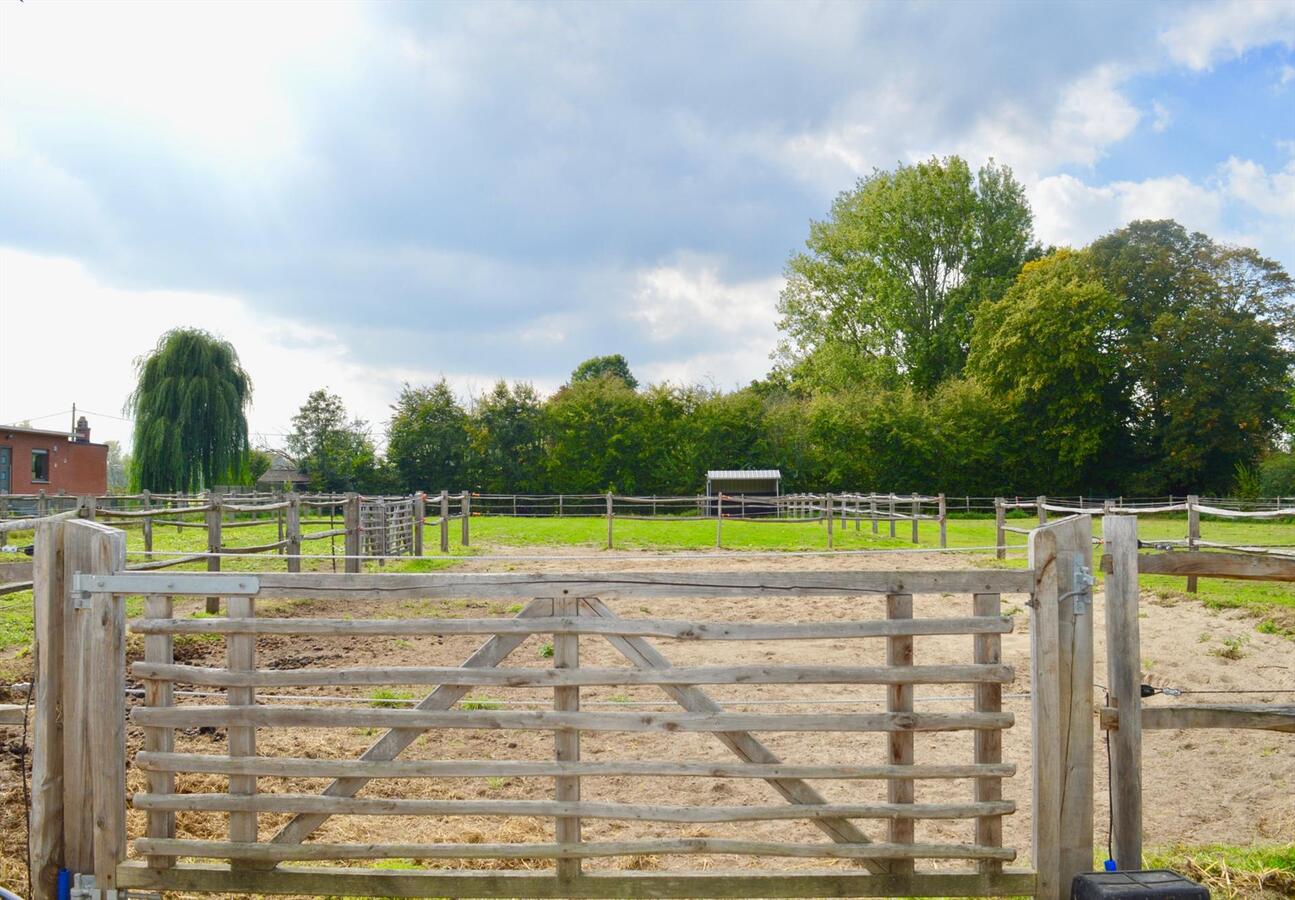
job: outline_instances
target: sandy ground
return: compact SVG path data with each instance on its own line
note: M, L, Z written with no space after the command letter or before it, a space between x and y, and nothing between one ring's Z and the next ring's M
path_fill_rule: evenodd
M1295 831L1295 740L1264 731L1147 732L1144 745L1145 833L1147 846L1290 841ZM1295 642L1253 631L1253 620L1239 613L1211 612L1191 600L1163 601L1144 594L1142 625L1143 669L1155 683L1189 689L1295 689ZM474 562L469 567L529 571L603 571L941 569L974 565L966 556L930 554L759 558L579 558L571 553L548 561ZM457 664L481 643L479 636L405 638L261 638L257 659L263 667ZM1015 725L1004 736L1004 759L1018 764L1018 774L1004 782L1004 796L1017 802L1017 812L1004 820L1004 843L1019 850L1017 865L1029 864L1031 802L1028 609L1023 595L1004 595L1003 608L1015 618L1016 630L1003 638L1003 661L1015 667L1015 682L1005 689L1004 708L1015 714ZM551 819L335 817L316 833L314 840L348 842L551 841ZM883 617L885 601L875 598L818 598L803 600L608 601L622 615L724 621L824 621ZM727 665L784 662L861 665L884 664L884 641L872 639L797 642L654 642L677 665ZM590 778L584 781L584 799L686 805L778 804L784 801L764 782L741 779ZM753 712L864 712L884 710L883 687L826 685L705 688L729 709ZM425 734L406 751L404 758L552 759L553 736L543 732L442 731ZM586 840L692 836L818 841L822 835L807 823L779 822L692 826L585 820ZM712 736L697 734L594 734L583 737L584 759L732 759ZM552 779L456 779L373 782L360 796L448 798L549 799ZM325 616L508 615L509 602L484 599L466 602L396 601L365 603L338 601L279 604L275 614ZM884 735L768 734L759 736L786 762L879 763L885 760ZM265 755L355 758L378 736L354 730L324 732L265 730L258 733L258 749ZM20 884L23 835L16 731L0 732L6 751L0 776L5 884ZM590 861L587 867L660 868L767 866L823 868L822 861L666 858ZM678 710L655 688L584 688L581 699L633 710ZM916 735L916 762L972 762L971 733ZM915 638L915 663L968 663L973 660L970 636ZM971 710L969 686L917 687L919 712ZM815 782L830 801L885 800L885 782ZM970 615L971 596L937 595L914 598L914 616ZM917 802L956 802L973 798L968 781L925 781L917 783ZM180 813L177 836L222 839L226 828L224 815ZM1097 729L1095 844L1104 846L1107 835L1106 763ZM972 842L971 821L917 823L917 840ZM601 637L581 638L582 665L615 666L626 661ZM225 753L223 731L178 734L177 750ZM223 645L198 642L179 647L176 656L197 664L223 665ZM552 691L479 689L476 696L537 702L536 708L551 707ZM543 638L534 637L513 653L506 665L541 667ZM262 791L316 792L323 781L262 779ZM226 779L216 776L181 776L181 791L223 791ZM1105 675L1102 599L1097 595L1097 681ZM1240 660L1214 654L1231 636L1246 636ZM288 817L262 815L261 839L268 839ZM1290 695L1260 694L1232 698L1239 702L1290 702ZM885 840L885 822L859 822L872 838ZM481 867L531 868L545 864L501 860ZM129 812L131 836L143 833L144 814ZM130 790L146 790L144 775L131 768ZM1173 702L1223 702L1225 697L1192 695ZM750 699L786 701L776 707L740 705ZM137 728L128 735L132 754L142 743ZM881 702L822 705L822 701L862 700ZM658 706L622 705L626 698Z

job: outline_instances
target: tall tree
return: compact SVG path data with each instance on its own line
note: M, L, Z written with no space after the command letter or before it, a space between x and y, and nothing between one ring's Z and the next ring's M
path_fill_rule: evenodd
M1020 423L1033 423L1033 427L1022 428L1016 453L1037 476L1040 490L1089 490L1116 487L1128 457L1127 431L1133 403L1122 336L1120 301L1096 278L1085 255L1062 249L1041 260L1027 263L1017 280L1001 299L984 304L977 315L968 371L997 396L1007 399L1012 416Z
M544 451L544 415L542 399L530 383L518 383L511 387L501 379L490 391L475 402L468 422L471 480L474 486L486 492L503 493L537 493L544 489L543 455Z
M571 383L575 383L607 377L614 377L619 379L632 389L638 389L639 383L632 373L624 356L620 354L607 355L592 357L580 363L572 373L571 378Z
M332 492L364 489L374 483L377 466L376 453L365 422L359 418L349 419L343 400L326 389L319 389L311 393L292 421L293 430L286 439L288 449L303 474L309 477L311 490Z
M458 490L464 485L466 477L466 461L468 445L467 414L458 403L445 380L441 379L434 385L417 387L406 384L402 389L389 424L387 457L405 490Z
M641 490L640 483L653 447L658 445L647 432L648 401L617 377L605 377L597 379L573 381L551 397L546 405L546 421L549 451L547 461L553 488L573 492L615 491L626 492Z
M126 404L135 421L130 482L134 488L162 492L196 491L241 479L250 447L246 414L253 388L232 344L199 329L181 328L164 333L153 351L137 360L138 383Z
M843 372L886 374L897 372L923 394L962 370L968 352L975 311L981 303L1001 297L1032 250L1032 216L1022 188L1008 168L989 163L974 176L965 161L955 156L876 172L836 198L827 220L812 222L806 251L792 257L787 268L788 281L779 302L782 358L791 364L818 353Z
M1096 277L1121 301L1121 343L1136 410L1130 424L1138 471L1129 489L1159 493L1228 489L1239 465L1250 466L1267 450L1289 411L1290 371L1295 285L1281 266L1252 249L1221 244L1200 233L1191 233L1172 220L1134 222L1094 242L1087 251Z

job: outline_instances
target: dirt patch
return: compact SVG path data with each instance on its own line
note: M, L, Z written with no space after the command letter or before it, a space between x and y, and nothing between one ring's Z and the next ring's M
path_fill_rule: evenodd
M1147 732L1144 742L1147 845L1276 842L1295 834L1295 741L1260 731ZM1147 596L1142 609L1143 668L1156 683L1196 690L1295 689L1295 642L1253 631L1253 620L1237 612L1211 612L1191 600L1160 607ZM587 560L588 551L556 552L548 560L470 561L465 570L558 571L785 571L973 568L973 557L933 553L772 557L622 555ZM257 643L261 665L270 668L375 665L457 665L481 644L478 636L343 638L263 638ZM512 842L553 840L551 820L474 817L334 817L312 839L330 842ZM828 621L884 617L882 599L817 597L807 599L607 600L620 615L719 621ZM1004 843L1022 850L1017 864L1028 864L1031 806L1028 609L1024 595L1004 595L1002 608L1015 618L1016 630L1003 638L1003 661L1015 667L1015 683L1005 687L1004 706L1017 720L1003 738L1004 759L1018 764L1018 775L1005 781L1004 793L1019 809L1004 821ZM655 642L676 665L730 665L785 662L851 665L883 665L884 641L863 639L790 642ZM587 800L687 805L770 805L784 802L767 783L742 779L654 779L613 777L584 780ZM884 709L884 688L868 686L729 686L705 689L728 709L752 712L870 712ZM402 758L449 759L552 759L553 735L545 732L440 730L419 737ZM550 799L553 781L549 778L383 780L367 786L360 796L443 799ZM514 602L485 598L471 601L323 601L275 605L273 615L384 617L509 615ZM822 834L805 822L769 822L697 826L586 820L583 834L590 840L699 836L818 841ZM731 756L711 735L586 734L581 747L585 759L731 760ZM807 763L881 763L887 755L882 735L780 734L759 735L784 761ZM24 832L16 730L0 731L6 752L0 755L0 882L21 887ZM258 733L258 750L265 755L355 759L380 735L367 729L317 731L265 729ZM633 857L587 862L588 868L823 867L822 862ZM587 709L678 711L656 688L607 687L582 690ZM917 762L971 763L971 734L916 735ZM971 637L916 637L915 663L970 663ZM970 688L955 686L917 687L918 711L949 712L971 710ZM884 781L816 782L831 802L884 801ZM182 813L176 818L179 837L224 839L225 815ZM971 615L971 596L939 595L914 598L914 616ZM480 689L470 695L485 703L530 702L529 708L552 708L552 690ZM924 781L917 784L917 802L967 801L973 794L968 781ZM971 842L971 822L919 821L918 841ZM1104 847L1108 812L1105 758L1097 731L1095 841ZM177 750L223 754L223 729L198 729L177 733ZM606 639L581 637L582 665L623 666L626 661ZM176 653L195 665L223 665L223 643L195 640ZM529 638L505 663L511 666L546 666L545 637ZM319 792L323 780L265 778L259 788L268 792ZM224 777L185 775L178 780L181 792L223 791ZM279 696L373 695L374 688L281 689ZM1097 681L1105 674L1101 593L1096 600ZM268 840L289 816L262 815L260 837ZM480 862L482 868L544 868L537 860ZM127 816L132 837L144 833L145 815L132 809ZM885 822L859 822L873 839L885 839ZM130 791L147 789L142 773L130 769ZM393 692L421 698L429 689L396 685ZM1246 702L1287 702L1277 694L1244 696ZM1194 695L1175 702L1218 701L1220 696ZM130 729L130 753L139 749L143 737ZM211 698L184 698L186 703L220 702Z

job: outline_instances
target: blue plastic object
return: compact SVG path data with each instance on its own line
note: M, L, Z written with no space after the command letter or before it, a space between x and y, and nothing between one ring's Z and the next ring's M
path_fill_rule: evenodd
M1113 872L1117 871L1117 866L1115 860L1111 859L1106 859L1104 863L1104 867L1105 871L1109 872Z
M70 900L71 888L71 873L65 868L60 868L57 877L57 894L58 900Z

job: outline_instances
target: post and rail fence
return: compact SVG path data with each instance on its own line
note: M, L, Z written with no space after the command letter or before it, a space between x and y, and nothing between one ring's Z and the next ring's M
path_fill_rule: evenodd
M1028 533L1028 568L988 570L385 574L139 571L127 567L124 531L88 517L55 513L35 525L31 853L34 899L55 898L60 868L93 879L94 889L416 896L1029 896L1059 900L1093 861L1094 746L1097 725L1111 732L1115 859L1121 869L1141 863L1141 730L1156 728L1243 727L1295 732L1295 708L1275 706L1143 706L1139 686L1138 573L1295 581L1295 560L1201 548L1139 555L1136 518L1110 513L1103 521L1105 553L1094 567L1091 517L1085 513L1050 519ZM328 635L353 641L426 635L478 635L484 642L459 665L268 666L256 656L261 636ZM1025 594L1029 608L1032 832L1027 848L1004 845L1002 821L1016 811L1002 789L1017 767L1003 757L1002 730L1016 724L1002 698L1015 673L1001 662L1001 640L1016 624L1003 610L1002 594ZM536 819L553 823L553 841L344 842L311 836L334 815ZM884 665L676 665L655 643L659 641L884 641ZM695 776L769 782L786 804L698 805L693 791L676 804L585 798L588 778L662 778L662 793ZM726 710L722 688L827 684L882 687L885 712L846 713L784 708L753 713ZM548 757L397 758L427 733L500 730L553 733ZM552 800L359 795L363 785L395 778L417 782L454 777L552 778ZM325 734L334 729L376 729L380 735L358 759L284 756L256 742L261 728ZM400 600L516 600L517 608L479 618L385 618L365 605ZM357 694L342 708L321 708L277 693L284 688L336 690L424 684L431 692L406 708L388 708ZM662 713L604 712L582 703L582 687L659 687L678 709ZM815 596L885 600L880 615L861 602L846 619L762 621L760 610ZM793 835L659 836L663 827L807 821L826 838L813 843ZM750 606L735 622L660 618L647 603L724 597ZM661 742L654 758L581 757L582 736L617 733L652 734ZM758 865L737 871L603 868L598 860L746 857ZM1094 702L1093 590L1096 570L1105 572L1108 698ZM969 761L932 763L915 753L914 734L973 734ZM971 685L971 708L937 713L914 709L914 685ZM756 734L819 733L827 759L783 760ZM456 860L456 870L323 869L298 863L394 859ZM930 635L970 635L970 660L950 666L925 663L922 642ZM176 657L175 640L188 635L225 642L225 667L198 666ZM280 599L346 600L346 618L295 617ZM818 792L819 779L886 783L885 801ZM227 816L226 832L181 838L175 822L178 814ZM710 735L736 757L729 763L688 759L686 735ZM509 667L506 658L530 638L551 638L551 663ZM912 824L921 819L967 822L964 841L921 839ZM879 758L847 762L831 748L871 733L882 738ZM522 691L527 709L464 701L475 686ZM854 869L760 868L759 863L788 858L852 860ZM176 603L215 596L223 600L224 616L195 618ZM225 737L224 754L185 743L180 734L198 727ZM133 767L147 786L129 799L145 815L137 830L127 828L127 785ZM607 833L603 821L655 823L652 837ZM261 785L280 778L330 780L323 793ZM605 640L629 666L593 663L588 652ZM127 666L127 637L143 637L143 659ZM486 868L502 858L531 860L526 870ZM142 700L127 707L127 675L143 686ZM144 596L143 616L128 622L128 596ZM127 728L142 732L142 751L127 754ZM970 779L971 797L956 797L956 779ZM534 689L553 689L550 706L537 702ZM301 503L288 501L285 536ZM1032 868L1006 868L1024 854ZM246 505L218 498L216 510Z
M1035 896L1056 900L1067 895L1070 876L1091 865L1091 696L1091 587L1084 578L1092 552L1089 520L1081 515L1053 522L1032 534L1030 570L490 574L182 573L127 570L124 531L78 517L42 522L36 531L37 623L31 858L38 900L55 897L59 868L94 877L94 890L272 891L381 896ZM1001 786L1017 769L1003 754L1001 732L1015 723L1001 696L1015 674L1001 662L1000 637L1015 627L1000 601L1004 593L1031 597L1034 833L1025 853L1034 868L1009 868L1022 849L1003 844L1003 819L1016 811ZM359 642L377 636L480 635L484 642L458 666L267 668L257 657L258 637L324 634ZM552 842L343 843L310 837L334 815L538 818L555 823ZM884 665L675 665L655 643L662 638L677 641L883 640ZM617 775L662 779L662 792L694 776L763 780L786 801L771 805L700 805L686 787L678 803L584 799L583 782ZM775 711L733 712L709 688L836 684L885 688L885 712L798 711L794 698ZM546 758L397 759L429 729L552 731L554 751ZM552 778L552 800L359 796L360 788L374 780L485 777ZM376 728L381 734L358 759L320 759L278 755L256 741L258 729L326 730ZM590 826L605 821L671 824L808 822L826 839L808 842L794 835L637 837ZM648 856L852 860L855 868L625 871L592 864ZM385 618L365 614L366 602L403 599L515 599L520 609L494 618ZM409 709L377 708L360 694L344 708L320 708L274 694L284 688L329 687L341 691L392 684L435 688ZM849 619L761 621L769 601L821 597L885 599L880 617L861 604ZM679 710L664 713L604 712L582 705L581 688L656 685ZM655 618L646 603L707 598L739 599L751 608L735 622ZM655 758L581 757L582 735L653 734L662 742ZM475 685L504 689L553 689L551 708L517 710L461 702ZM973 733L969 760L934 763L914 754L914 734ZM972 685L970 709L931 713L913 707L914 685ZM292 863L397 858L458 861L458 870L319 869ZM226 642L226 667L195 666L176 658L174 641L184 635L205 635ZM821 733L825 759L783 760L756 734ZM971 635L967 662L934 666L922 658L930 635ZM347 600L345 619L298 618L265 599ZM533 636L550 637L554 650L548 667L505 668L508 655ZM179 837L179 813L227 815L226 836ZM844 762L830 747L869 732L883 738L877 760ZM884 802L854 790L829 801L813 784L820 779L888 785ZM709 735L736 757L730 762L689 760L685 735ZM966 822L965 841L922 839L912 823L926 819ZM264 791L259 782L283 777L332 779L320 794ZM177 734L191 728L215 728L228 752L193 751ZM139 770L147 787L129 799L145 815L141 832L128 833L126 803L129 769ZM221 596L225 617L192 618L176 601ZM629 665L587 664L587 648L605 640ZM176 788L185 773L228 777L203 790ZM144 659L126 666L127 634L143 637ZM500 858L533 860L528 870L481 868ZM144 686L142 701L126 707L127 673ZM143 731L143 750L127 756L127 727ZM125 601L144 595L143 617L127 622ZM627 617L604 599L629 600L646 615ZM280 816L270 838L261 837L268 816ZM958 779L970 779L971 796L959 797ZM206 688L199 700L178 686Z

